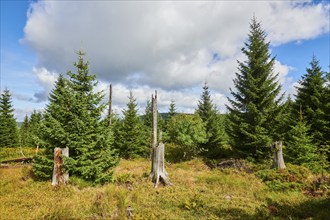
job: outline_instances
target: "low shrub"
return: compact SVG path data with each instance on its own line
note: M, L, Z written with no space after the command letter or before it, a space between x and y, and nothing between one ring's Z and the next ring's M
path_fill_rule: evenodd
M295 165L288 164L286 169L270 169L260 170L256 172L256 176L260 178L270 189L275 190L301 190L305 188L310 187L311 183L311 179L310 178L312 175L311 171L304 167Z

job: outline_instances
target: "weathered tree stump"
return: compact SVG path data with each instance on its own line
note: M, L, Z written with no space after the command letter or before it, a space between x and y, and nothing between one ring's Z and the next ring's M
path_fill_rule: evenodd
M274 152L273 165L274 168L280 169L284 169L286 168L283 156L282 145L282 141L277 141L273 143L271 147L273 152Z
M68 173L63 171L63 160L62 155L69 157L69 149L67 148L55 148L54 151L54 166L52 180L52 185L55 186L59 184L66 184L69 178L69 174Z
M168 175L165 169L164 161L164 157L165 147L163 143L159 143L159 144L157 147L153 148L153 159L151 177L154 184L155 188L158 186L159 182L162 182L164 186L165 185L172 185L168 177Z
M167 172L165 170L164 159L165 151L165 147L163 143L158 144L157 139L157 90L154 97L153 95L152 98L152 167L150 176L154 185L155 188L157 188L160 181L164 185L172 185L172 184L169 179Z

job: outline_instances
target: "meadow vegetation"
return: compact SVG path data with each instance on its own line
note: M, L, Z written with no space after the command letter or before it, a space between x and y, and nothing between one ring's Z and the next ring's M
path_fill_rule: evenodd
M166 164L166 168L174 186L154 188L149 178L150 168L150 161L143 159L135 159L133 160L121 160L114 172L114 182L103 185L93 186L88 182L78 178L72 178L69 184L56 187L51 186L50 181L34 181L30 165L0 169L0 207L1 219L127 219L127 207L132 207L133 219L287 219L329 219L330 194L329 175L322 182L306 168L289 165L287 171L265 170L260 170L252 165L250 172L238 169L227 168L223 169L211 169L200 159L195 159L183 162Z

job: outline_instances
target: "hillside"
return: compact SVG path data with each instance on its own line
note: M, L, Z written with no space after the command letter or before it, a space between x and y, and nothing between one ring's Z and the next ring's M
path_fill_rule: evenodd
M167 170L171 180L174 185L170 187L161 187L155 189L149 179L150 162L144 159L136 159L134 160L122 160L115 170L115 182L102 186L92 186L78 179L71 179L70 185L53 188L49 182L37 182L32 179L30 165L0 169L0 207L1 219L126 219L128 206L132 209L133 219L269 219L304 219L308 218L317 219L330 219L330 214L328 210L330 203L329 193L314 197L305 193L301 190L273 190L254 174L256 172L233 169L210 169L203 161L196 159L191 161L173 164L167 164ZM297 184L300 180L297 173L295 177ZM313 179L312 175L305 179Z

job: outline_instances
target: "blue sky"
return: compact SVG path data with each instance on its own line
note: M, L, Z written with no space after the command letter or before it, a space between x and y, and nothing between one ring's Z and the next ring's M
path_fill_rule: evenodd
M280 72L280 81L283 85L283 90L289 93L294 93L294 87L308 66L313 54L320 60L320 64L324 71L329 71L330 45L329 1L316 1L303 4L290 3L286 1L262 2L183 2L179 3L167 2L156 3L148 2L109 2L99 1L95 2L63 1L1 1L1 89L7 88L12 92L16 118L20 122L26 114L30 114L34 109L41 110L46 106L47 97L58 74L72 69L72 63L76 60L75 50L84 49L91 64L91 71L97 75L100 82L97 90L105 90L110 82L114 84L114 97L115 111L120 112L127 102L128 91L132 90L140 106L140 112L143 112L146 100L156 88L160 96L160 111L167 111L171 99L175 100L179 110L183 112L193 112L200 95L203 82L208 81L214 101L219 107L221 111L225 111L226 97L237 67L236 60L245 60L240 51L248 32L249 22L254 13L261 22L271 42L271 50L277 61L275 70Z

